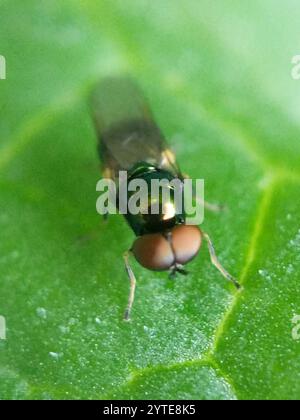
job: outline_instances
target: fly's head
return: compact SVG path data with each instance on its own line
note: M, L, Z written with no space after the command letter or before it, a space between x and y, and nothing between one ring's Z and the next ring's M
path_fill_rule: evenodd
M201 247L202 241L202 237L201 230L196 226L181 224L183 225L177 225L165 232L148 234L138 237L133 244L132 251L137 261L144 267L150 270L157 271L166 271L170 270L173 273L177 272L185 273L183 266L196 257Z

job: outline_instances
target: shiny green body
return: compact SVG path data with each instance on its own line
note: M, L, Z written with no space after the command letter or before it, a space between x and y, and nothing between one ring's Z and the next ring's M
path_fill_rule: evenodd
M135 179L143 179L147 184L149 193L147 202L148 214L144 214L140 213L135 215L128 213L125 217L127 221L137 236L140 236L144 234L160 232L169 229L178 224L184 223L185 219L184 209L179 213L175 214L171 219L164 220L161 206L162 200L162 191L160 188L159 197L154 197L150 195L151 191L151 180L158 180L160 181L165 180L171 181L174 179L174 175L170 172L156 167L145 162L138 162L128 173L129 177L129 181ZM157 199L159 202L160 214L150 214L151 204ZM174 188L170 188L170 204L176 207L174 192ZM133 193L128 191L128 201Z
M151 208L153 200L150 196L151 188L151 180L160 180L165 179L169 181L176 179L182 179L178 166L173 162L169 162L165 157L164 153L168 148L163 135L154 121L143 95L134 82L128 78L109 78L104 80L94 91L92 99L92 111L99 138L99 153L105 170L109 172L112 179L118 180L120 171L127 171L128 181L136 179L142 179L147 183L149 194L145 207ZM157 232L162 232L169 229L178 224L184 223L185 219L184 209L167 220L163 214L126 214L125 218L137 236ZM174 189L170 188L170 206L174 205ZM128 201L133 193L128 192ZM156 200L161 201L161 194Z

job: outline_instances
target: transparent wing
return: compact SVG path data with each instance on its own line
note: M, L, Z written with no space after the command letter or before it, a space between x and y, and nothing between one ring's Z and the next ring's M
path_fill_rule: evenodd
M161 132L155 123L144 98L137 86L130 78L110 78L105 80L97 86L92 95L92 111L99 140L99 153L103 163L104 168L110 170L113 177L117 177L119 170L129 170L138 162L148 162L160 168L168 170L176 176L180 176L180 170Z

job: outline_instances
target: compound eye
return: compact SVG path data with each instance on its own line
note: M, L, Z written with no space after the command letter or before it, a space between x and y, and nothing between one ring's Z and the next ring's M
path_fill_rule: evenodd
M174 257L171 246L167 239L163 235L158 233L159 234L150 234L144 235L136 239L133 246L132 251L137 261L144 267L150 270L157 271L162 271L169 270L173 266L174 262Z
M202 237L200 229L196 226L192 225L177 225L172 230L172 244L175 255L176 263L184 265L193 259L198 253L202 243Z

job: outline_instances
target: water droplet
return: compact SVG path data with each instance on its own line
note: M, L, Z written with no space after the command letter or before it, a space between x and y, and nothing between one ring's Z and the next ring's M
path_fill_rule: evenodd
M36 312L37 316L38 316L43 319L47 319L47 310L45 308L39 307L41 308L37 308Z
M49 356L55 360L57 361L62 357L62 353L53 352L49 352Z
M70 328L67 326L62 326L64 325L60 326L59 327L59 331L60 329L61 333L66 334L70 332Z

